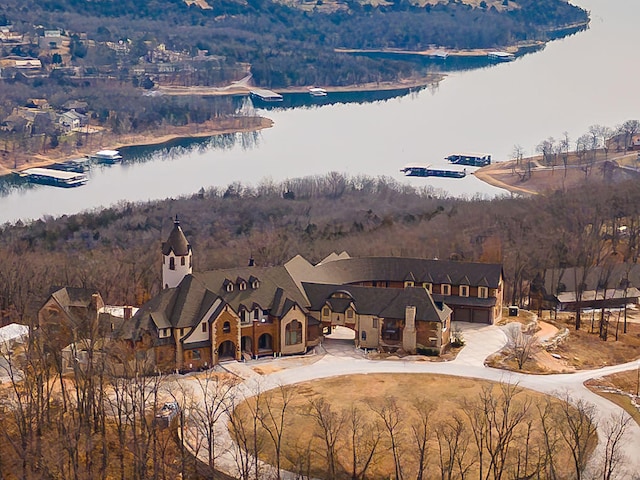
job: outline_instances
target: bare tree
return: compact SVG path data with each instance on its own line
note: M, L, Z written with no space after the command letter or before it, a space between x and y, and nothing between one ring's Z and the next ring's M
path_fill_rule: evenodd
M403 437L402 412L395 399L391 397L386 397L381 405L371 405L370 407L379 417L382 421L386 430L390 444L390 448L394 459L395 479L402 480L403 476L400 439Z
M431 427L430 423L431 413L433 409L433 405L429 402L422 399L415 399L412 405L414 413L417 419L411 426L412 436L414 443L415 449L411 449L415 452L416 462L416 480L424 480L428 466L429 454L429 439L431 435Z
M616 474L620 471L626 459L622 453L622 443L626 435L628 427L633 418L623 412L611 416L604 425L604 434L606 441L602 469L602 480L611 480L616 478Z
M519 370L522 370L524 364L528 361L537 342L535 335L530 332L524 332L522 329L522 325L518 323L509 323L506 329L507 343L506 347L507 349L516 361Z
M344 434L346 446L350 453L350 462L344 470L350 473L352 480L357 480L366 478L367 472L374 460L381 437L381 432L376 424L367 422L362 412L356 405L352 405L348 411L346 417L346 430Z
M264 414L260 418L261 424L269 436L273 444L275 454L276 472L278 480L281 480L281 465L283 442L283 437L287 421L287 417L291 404L295 397L295 391L291 388L280 384L276 389L278 394L277 397L270 395L264 397L264 405L263 410Z
M224 377L209 369L203 376L196 377L196 390L195 394L201 401L195 403L187 418L187 425L200 437L206 446L208 466L214 471L216 458L218 457L216 427L226 413L231 397L231 393L237 382L231 379Z
M329 480L335 480L337 471L337 455L336 446L341 432L345 424L345 412L339 413L332 409L330 404L323 397L310 399L309 404L310 409L308 415L314 420L317 429L316 436L320 438L324 444L324 451L327 463L327 474Z
M559 411L555 419L564 442L570 450L573 462L573 468L576 480L581 480L583 477L583 472L587 462L589 449L596 440L597 434L596 412L595 407L582 399L575 400L567 393L560 397Z
M442 480L451 480L454 478L463 478L473 463L467 459L467 454L470 438L466 429L465 424L461 417L455 414L446 421L439 423L436 429L436 436L438 447L438 454L440 470L440 476Z

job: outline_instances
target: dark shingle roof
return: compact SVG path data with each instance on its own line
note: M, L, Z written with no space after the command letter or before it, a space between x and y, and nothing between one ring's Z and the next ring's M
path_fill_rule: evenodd
M311 310L318 311L329 301L330 305L336 305L338 312L342 313L348 304L352 302L359 315L373 315L388 318L401 319L405 317L405 310L407 306L416 306L416 320L423 321L444 321L452 310L445 305L440 310L426 289L418 287L406 288L378 288L325 284L303 283L303 287L311 303ZM352 299L340 298L331 298L333 293L348 291Z
M162 243L162 251L163 255L169 255L172 251L177 256L185 256L189 254L191 247L186 238L180 226L178 219L176 217L173 228L169 236L167 241Z
M336 284L351 284L360 282L379 281L404 281L408 275L412 274L417 283L454 283L452 279L461 279L466 277L471 285L479 285L485 278L491 288L497 288L502 274L502 266L498 264L463 262L395 257L362 257L333 260L316 265L312 269L300 270L300 274L306 278L298 279L304 282L318 282Z

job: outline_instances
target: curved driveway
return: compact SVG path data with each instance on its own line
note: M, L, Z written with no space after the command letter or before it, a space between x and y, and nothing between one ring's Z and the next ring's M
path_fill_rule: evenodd
M526 388L555 396L568 394L575 399L582 399L596 406L600 429L609 416L624 411L614 404L588 390L583 384L588 379L632 369L639 368L640 361L588 371L583 371L571 374L537 375L523 374L485 367L484 360L487 356L502 348L506 342L506 337L501 327L460 323L466 344L455 360L448 362L435 362L394 360L370 360L355 352L351 343L351 355L334 355L331 351L344 352L345 347L340 345L341 341L326 340L324 348L327 352L320 360L310 365L282 370L266 376L249 378L239 386L248 397L259 382L261 392L281 385L285 385L342 375L376 373L421 373L442 374L514 383ZM630 421L624 448L626 470L619 478L635 478L640 469L640 428L636 422ZM220 458L216 464L224 470L228 469L229 473L233 472L233 458ZM228 433L222 430L218 433L225 435L230 440ZM601 444L604 436L600 430ZM597 451L593 458L598 459Z

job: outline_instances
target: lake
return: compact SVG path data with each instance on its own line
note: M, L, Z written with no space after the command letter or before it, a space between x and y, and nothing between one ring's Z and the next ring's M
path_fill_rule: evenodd
M549 43L543 50L520 57L514 61L477 69L453 71L436 87L380 100L264 110L257 108L257 112L274 120L274 127L255 134L231 135L203 141L174 142L171 146L122 149L127 161L120 165L91 168L87 185L73 189L14 185L12 180L4 180L0 188L0 223L73 213L87 209L95 209L125 201L142 201L193 194L203 187L222 186L235 182L255 185L263 181L275 181L336 171L351 175L387 176L415 186L432 186L458 196L492 196L506 193L468 176L464 179L406 178L398 170L408 164L430 164L437 168L446 166L445 155L456 152L483 152L492 154L494 161L508 160L516 144L522 146L527 155L535 154L536 146L549 137L560 138L566 130L573 142L595 124L613 127L627 120L640 118L640 97L637 93L640 64L637 60L637 20L640 16L640 3L636 0L583 0L576 3L591 11L590 29Z

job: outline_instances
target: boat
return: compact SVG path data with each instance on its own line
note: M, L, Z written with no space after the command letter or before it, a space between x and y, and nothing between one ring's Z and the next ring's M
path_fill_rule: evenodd
M61 171L73 172L80 173L84 173L87 169L86 159L79 159L75 160L69 160L51 165L48 168Z
M283 96L273 91L265 89L255 89L250 91L251 96L265 102L278 102L283 101Z
M515 59L515 57L512 53L501 51L492 51L487 54L488 58L492 60L503 62L511 61Z
M453 164L469 166L476 167L481 167L486 166L491 164L491 154L464 153L456 153L445 157L446 160Z
M83 173L63 171L50 168L31 168L19 172L19 175L24 178L33 183L63 187L74 187L84 185L88 180L87 176Z
M101 150L89 156L89 158L102 162L113 163L120 161L123 158L118 150Z
M432 51L429 57L441 60L445 60L447 59L449 55L447 51L442 49Z
M434 169L429 167L417 166L409 166L399 170L407 176L422 177L427 177L456 178L464 178L466 175L466 170L459 171L455 170Z
M310 87L309 90L309 94L314 97L322 97L327 96L327 92L325 89L317 87Z

